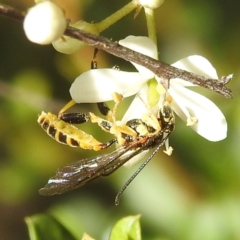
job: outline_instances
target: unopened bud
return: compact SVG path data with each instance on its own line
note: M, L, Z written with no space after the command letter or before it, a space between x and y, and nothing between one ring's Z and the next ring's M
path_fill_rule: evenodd
M164 1L165 0L139 0L139 2L142 6L146 8L155 9L162 5Z
M58 6L50 1L45 1L37 4L34 7L30 8L24 20L24 30L27 37L30 41L40 44L49 44L56 40L62 36L67 26L67 22L65 18L63 10Z
M80 49L86 46L87 44L82 41L66 36L63 36L65 37L59 39L52 43L54 48L58 51L62 53L69 54L71 54ZM82 30L86 32L91 33L95 35L99 35L99 33L94 23L88 23L84 21L79 21L73 24L69 24L69 26Z

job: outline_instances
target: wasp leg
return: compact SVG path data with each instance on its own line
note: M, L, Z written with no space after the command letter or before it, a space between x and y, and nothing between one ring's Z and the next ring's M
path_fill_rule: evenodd
M90 120L93 123L97 123L102 129L103 130L107 132L110 132L111 126L112 128L113 123L104 119L101 118L90 112L88 113L60 113L58 116L59 119L67 123L76 124L81 124L86 122Z
M110 109L105 102L101 102L97 103L97 105L98 109L103 116L107 116L105 117L109 120L112 119L107 117L112 115L112 114ZM98 67L97 68L97 63L96 56L98 52L98 49L95 48L94 51L93 58L91 62L91 69L97 69Z
M117 93L113 93L113 99L115 103L115 104L112 111L107 107L105 103L99 103L99 105L104 114L107 114L107 120L101 118L90 112L88 113L65 113L61 111L60 112L58 116L59 118L65 122L73 124L79 124L84 123L90 120L93 123L97 123L104 131L109 132L115 123L116 121L115 117L118 104L122 101L122 95L121 95ZM67 106L71 104L71 102L69 102L63 109L67 110Z
M103 102L99 102L98 104L97 102L97 106L99 110L102 115L106 116L110 115L111 110L110 109L107 105L107 104ZM96 47L94 50L93 58L91 62L91 69L96 69L98 68L97 63L96 56L98 52L98 50Z
M117 108L120 102L122 101L123 97L122 95L116 92L115 91L112 95L113 99L115 103L115 104L112 111L112 115L111 117L113 122L115 123L116 119L115 116L116 118L116 114Z
M64 121L65 122L73 124L81 124L86 122L89 121L90 117L90 114L88 113L83 113L79 112L81 113L60 113L58 114L58 118Z
M96 116L96 115L92 113L88 113L90 114L90 119L92 123L97 123L103 130L107 132L111 132L111 128L115 125L116 120L115 117L118 104L122 101L122 97L121 95L117 93L113 93L113 99L115 103L115 104L112 111L110 111L108 107L104 104L106 103L101 103L99 104L103 107L102 110L107 111L107 113L106 120Z
M115 93L112 94L113 100L115 103L115 104L112 110L111 111L109 107L108 107L106 103L102 102L97 103L98 108L101 114L105 116L108 121L114 122L116 121L115 116L116 116L116 112L118 104L122 101L123 98L122 95L119 94L115 92Z
M106 103L102 102L101 102L97 103L97 105L98 109L102 115L107 116L108 116L111 111L109 107L108 107Z
M96 47L94 50L93 58L91 62L91 69L97 69L98 67L97 68L97 63L96 56L98 52L98 50Z
M60 114L64 112L68 109L72 107L72 106L76 104L77 103L73 100L69 101L59 112L59 114Z
M101 129L107 132L110 132L111 127L112 129L113 124L112 122L101 118L90 112L89 114L91 122L93 123L97 123L100 128L101 126Z

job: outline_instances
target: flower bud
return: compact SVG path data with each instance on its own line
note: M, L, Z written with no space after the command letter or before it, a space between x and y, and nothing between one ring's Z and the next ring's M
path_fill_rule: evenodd
M54 48L58 51L62 53L69 54L71 54L80 49L86 46L87 44L82 41L66 36L63 37L65 38L61 38L52 43ZM95 35L99 35L99 33L97 29L95 24L91 23L88 23L84 21L79 21L73 24L69 24L69 26L91 33Z
M34 7L30 8L24 20L24 30L26 35L29 40L35 43L42 44L49 44L56 40L62 36L67 26L67 22L65 18L63 10L55 4L50 1L46 1L36 4Z
M162 5L164 1L165 0L139 0L139 2L142 6L146 8L155 9Z

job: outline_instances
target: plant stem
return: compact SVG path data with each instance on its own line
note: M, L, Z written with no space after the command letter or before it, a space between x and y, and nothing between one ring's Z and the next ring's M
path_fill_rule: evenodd
M134 0L132 1L117 11L102 21L98 23L96 23L96 27L98 28L99 32L101 32L103 31L115 23L128 14L132 11L139 6L138 1Z
M156 46L157 46L157 42L156 29L154 13L154 10L149 8L144 8L146 18L148 33L149 38L153 41Z

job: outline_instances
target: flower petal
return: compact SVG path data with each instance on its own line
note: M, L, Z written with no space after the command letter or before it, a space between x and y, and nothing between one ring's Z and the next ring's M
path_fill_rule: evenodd
M207 98L197 93L183 87L171 85L168 92L172 96L173 100L172 105L173 110L178 114L180 118L186 122L188 117L196 117L198 121L195 125L191 126L191 128L203 137L211 141L219 141L227 137L227 123L225 117L217 106Z
M175 63L171 65L180 69L194 73L211 78L216 79L218 79L217 73L215 69L207 59L201 56L197 55L193 55L176 62L177 63ZM187 81L177 78L171 80L172 83L177 84L183 86L197 86Z
M143 85L139 93L136 95L128 109L124 115L122 119L122 122L125 123L130 120L135 119L141 119L143 114L145 114L147 111L148 110L146 105L147 101L147 97L148 87L146 83L145 85Z
M129 168L133 167L135 165L141 161L142 161L147 158L147 153L148 155L149 150L145 150L143 151L132 158L123 165L124 167ZM133 152L136 150L132 150L129 152Z
M101 102L112 100L112 93L116 92L126 97L130 96L137 93L141 89L143 85L147 80L142 77L138 72L126 72L113 69L96 69L85 72L76 78L72 84L70 90L70 94L73 100L78 103L82 103Z
M137 52L141 53L150 57L157 59L158 55L157 54L157 48L156 46L150 38L143 36L129 36L124 39L119 41L119 44ZM144 67L139 65L132 62L131 62L136 68L139 72L141 74L146 78L150 79L154 77L154 76L153 72Z

